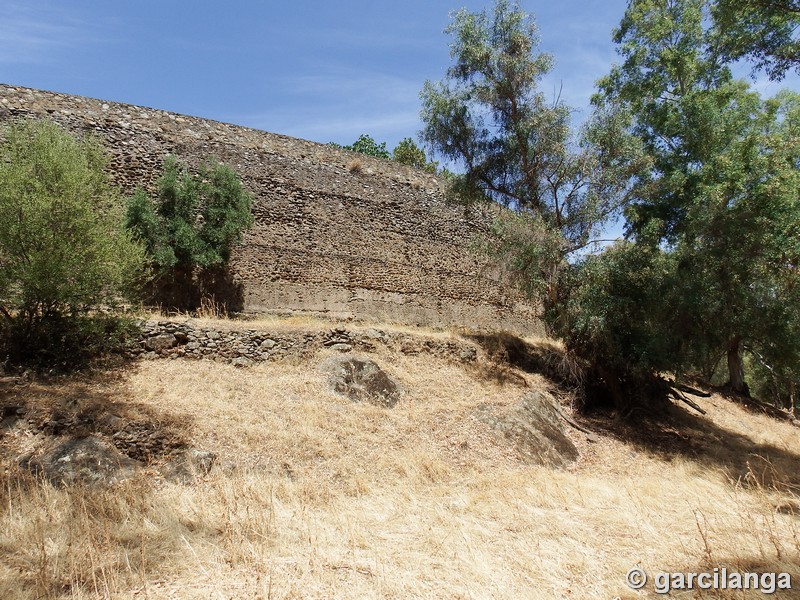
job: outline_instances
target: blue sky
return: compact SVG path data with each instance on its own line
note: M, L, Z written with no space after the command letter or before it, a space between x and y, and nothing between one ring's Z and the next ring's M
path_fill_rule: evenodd
M415 137L420 128L418 95L425 79L441 80L449 64L448 37L441 33L449 21L449 11L464 6L473 12L493 6L492 0L327 1L297 0L293 2L237 1L204 4L174 0L119 2L32 0L0 0L0 82L130 103L229 122L322 142L351 143L363 132L392 147L405 136ZM534 14L541 32L541 49L555 55L556 67L543 83L544 91L561 97L578 111L576 120L585 114L595 80L605 74L616 57L610 34L624 12L625 0L562 0L555 2L522 1L523 9ZM755 85L769 96L781 87L762 78ZM796 76L782 84L798 89Z

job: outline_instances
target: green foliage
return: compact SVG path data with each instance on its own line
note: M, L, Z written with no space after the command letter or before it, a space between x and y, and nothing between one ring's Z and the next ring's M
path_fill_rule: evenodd
M145 251L122 226L121 202L117 191L109 183L105 170L107 160L100 144L92 138L76 139L50 121L25 121L13 124L4 131L5 142L0 149L0 255L0 311L4 317L6 333L22 344L28 339L33 349L36 334L49 324L76 318L98 308L111 306L136 294L146 273ZM50 339L49 345L58 345L58 340Z
M379 158L393 161L424 170L435 175L438 170L438 163L434 161L428 161L423 149L417 146L413 139L408 137L400 141L391 154L387 150L385 142L377 143L370 135L363 134L351 145L343 146L334 142L330 142L326 145L336 148L357 152ZM441 174L446 177L450 172L443 168Z
M491 198L517 213L496 223L490 250L501 256L531 295L543 301L545 321L551 333L563 339L569 351L592 364L591 381L620 405L657 388L658 374L707 367L727 354L732 383L744 347L759 355L772 373L789 381L799 372L796 352L798 302L799 148L798 98L790 94L765 102L744 83L733 79L708 28L707 0L632 0L614 36L623 60L600 84L592 116L577 143L571 140L568 108L547 101L536 86L551 66L550 56L535 53L537 38L534 22L509 0L498 0L492 14L457 11L449 28L453 64L444 83L426 83L422 93L425 142L449 160L463 163L466 174L453 178L452 191L469 201ZM566 260L588 245L602 223L625 205L630 242L614 246L598 256Z
M492 13L470 13L464 9L455 13L446 32L452 35L451 54L454 61L442 83L426 82L421 94L424 142L445 158L463 165L465 173L453 180L454 191L466 201L494 200L518 212L526 212L563 236L562 258L586 246L607 218L617 212L625 198L625 189L617 185L620 179L610 176L613 164L624 164L626 168L637 163L634 155L621 162L619 152L636 153L637 149L623 128L624 120L608 111L595 115L578 143L574 142L570 129L570 109L558 101L550 102L538 88L539 82L551 69L552 57L535 51L539 40L535 22L514 3L498 0ZM604 137L621 139L618 145L600 149L595 142Z
M454 62L442 83L426 83L421 93L424 142L444 157L464 166L464 175L451 177L451 192L467 202L492 200L511 209L512 214L496 224L493 252L507 262L527 290L543 301L546 308L558 305L563 294L559 287L561 270L568 269L568 257L590 245L606 220L618 212L627 199L626 175L634 168L641 168L639 142L626 132L627 115L611 109L597 110L577 141L570 130L570 109L563 104L549 101L537 86L553 64L550 55L537 52L538 34L534 21L514 3L498 0L492 12L470 13L464 9L454 13L446 32L452 35L451 54Z
M635 299L626 302L614 295L626 289L624 265L634 262L624 253L575 265L577 253L590 247L606 221L621 210L634 190L631 181L650 167L641 139L630 130L632 115L627 106L599 105L578 137L570 131L570 109L558 101L549 101L537 86L553 64L550 55L537 52L538 34L533 19L514 2L498 0L492 13L457 11L447 32L452 35L451 54L454 62L442 83L426 83L421 93L424 142L441 155L464 166L464 175L451 177L451 192L467 202L491 200L512 209L497 220L487 250L502 260L526 291L543 305L545 323L550 333L565 340L569 351L614 375L605 384L614 386L627 371L621 366L629 357L614 354L624 343L614 337L624 335L615 328L625 321L616 303L624 304L629 317L635 316ZM631 280L642 294L652 291L647 284Z
M233 245L241 239L243 231L254 222L251 212L252 198L242 186L238 177L229 166L213 162L204 164L197 175L192 175L174 156L165 159L164 171L158 182L158 199L153 201L143 190L137 190L127 203L126 225L145 245L153 263L162 275L178 269L190 273L195 267L208 268L227 265Z
M385 141L379 144L370 135L361 135L351 146L346 148L356 152L383 159L390 159L391 156L386 147Z
M558 334L569 348L592 365L589 386L602 387L614 404L625 406L634 402L647 403L653 399L642 395L655 373L674 372L681 367L681 357L685 356L681 316L674 311L676 268L674 257L654 247L626 242L618 242L600 255L588 257L564 275L568 279L563 285L569 292L560 311Z
M601 83L601 94L595 98L595 104L623 106L632 116L631 132L641 139L653 167L632 182L633 203L627 214L631 235L642 245L665 244L677 262L676 294L670 302L675 313L680 315L686 342L675 364L691 361L702 371L727 353L731 386L735 391L748 392L741 374L743 349L769 358L770 362L796 373L792 325L786 314L800 309L793 281L796 277L799 207L797 96L787 93L765 103L741 81L735 81L715 50L711 33L704 28L704 3L698 0L678 0L665 4L649 0L632 1L615 36L624 60ZM673 326L665 321L659 335L669 336Z
M411 138L403 138L394 149L392 155L392 159L396 162L417 168L433 174L437 174L438 163L432 161L428 161L424 150L418 146Z
M387 149L385 142L378 143L369 135L363 134L351 145L342 146L332 142L328 144L334 147L356 152L374 157L388 160L391 159L391 155Z
M745 57L754 64L754 69L764 69L771 79L779 80L783 78L786 72L793 69L800 74L800 39L797 34L800 29L800 3L796 0L716 0L712 5L715 41L723 56L731 62Z
M394 161L410 166L423 169L427 166L427 159L424 150L418 147L412 139L407 137L402 140L393 151L392 157Z

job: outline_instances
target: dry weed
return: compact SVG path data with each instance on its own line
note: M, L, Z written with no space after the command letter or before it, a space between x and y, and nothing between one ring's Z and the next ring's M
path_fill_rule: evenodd
M194 445L219 452L219 466L193 487L141 479L107 490L57 489L6 475L0 497L0 597L7 598L251 598L454 598L465 597L552 598L638 598L624 583L625 572L636 564L653 571L696 571L725 565L742 570L789 571L797 582L800 551L793 473L800 432L787 424L752 415L716 396L708 401L709 420L691 433L719 446L699 456L665 454L609 436L592 445L572 431L585 454L571 470L554 471L526 464L474 416L478 406L503 406L517 402L527 390L494 382L473 371L428 357L378 353L373 357L401 382L405 394L393 410L353 403L332 393L315 363L283 362L242 369L211 362L145 361L118 388L119 395L168 414L194 416L188 435ZM770 476L747 455L756 452L769 460ZM733 465L747 465L752 465L741 477Z

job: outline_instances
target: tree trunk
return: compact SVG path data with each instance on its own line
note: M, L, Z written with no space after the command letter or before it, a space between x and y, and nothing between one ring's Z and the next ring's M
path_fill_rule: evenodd
M730 340L727 352L727 360L729 375L729 380L725 386L734 392L749 397L749 390L744 378L743 349L741 336L736 336Z

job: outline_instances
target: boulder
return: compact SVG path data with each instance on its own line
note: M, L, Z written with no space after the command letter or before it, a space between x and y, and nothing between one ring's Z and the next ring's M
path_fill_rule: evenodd
M478 419L489 425L501 437L513 445L523 460L528 463L554 467L563 467L576 460L579 455L578 450L564 431L563 422L556 404L557 400L544 391L535 391L526 395L518 404L501 411L484 406L479 409Z
M388 408L395 406L400 396L400 388L394 380L373 361L364 357L350 355L346 357L331 357L321 365L321 369L329 374L331 387L338 393L342 394L354 401L365 401L380 406Z
M81 438L70 438L58 440L38 456L24 458L21 462L21 466L57 485L81 484L88 485L109 485L132 477L142 464L124 455L111 444L94 435Z

